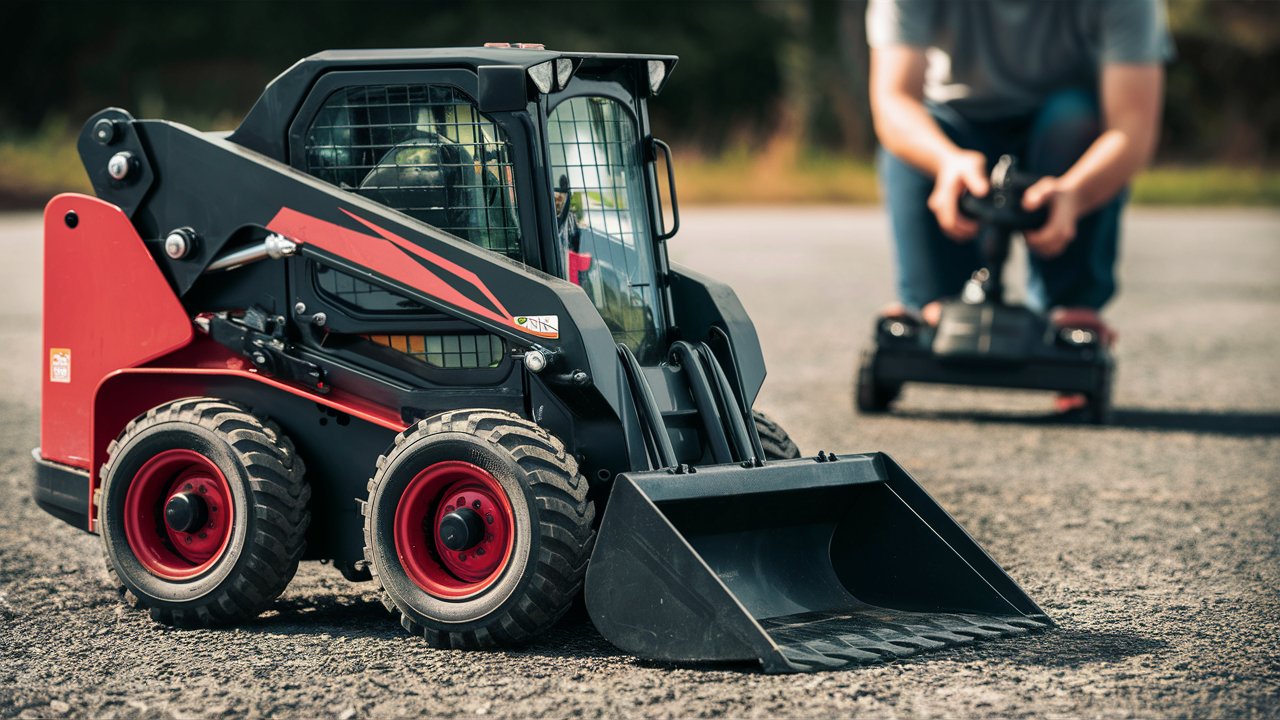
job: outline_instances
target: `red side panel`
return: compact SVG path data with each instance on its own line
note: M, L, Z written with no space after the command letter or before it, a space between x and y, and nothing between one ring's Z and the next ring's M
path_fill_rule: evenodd
M44 241L44 330L42 392L41 454L45 459L89 469L92 456L91 423L95 391L104 377L120 369L138 366L190 343L194 330L190 319L129 220L119 208L92 197L67 193L54 198L46 207Z

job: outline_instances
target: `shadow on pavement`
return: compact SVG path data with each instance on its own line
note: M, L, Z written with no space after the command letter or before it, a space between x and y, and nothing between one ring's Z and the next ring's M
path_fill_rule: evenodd
M1280 436L1280 413L1265 413L1226 411L1203 411L1168 409L1116 409L1111 427L1139 430L1177 432L1189 432L1240 437L1261 437ZM932 410L895 410L892 416L913 419L1008 424L1073 426L1089 427L1080 417L1053 413L1039 414L1001 414L982 411Z
M1167 641L1143 636L1132 632L1097 632L1059 627L1046 633L1020 638L1003 646L1006 652L996 652L982 653L991 659L1018 665L1028 664L1051 668L1073 668L1092 663L1117 661L1130 657L1145 654L1168 647ZM974 648L989 647L994 650L1001 647L999 640Z
M1109 662L1166 648L1167 642L1128 632L1095 632L1060 628L1023 637L986 640L937 652L929 652L895 661L913 665L947 658L964 662L973 660L1054 667L1071 668L1097 662ZM364 598L336 597L314 597L280 601L254 622L240 626L241 632L283 635L313 635L326 634L351 638L407 639L407 635L378 601ZM756 663L672 663L632 658L613 646L600 635L581 608L576 608L559 623L528 645L495 651L514 656L557 658L625 658L637 667L659 669L682 669L711 672L759 673Z
M344 596L323 595L278 600L263 615L238 627L247 634L255 632L290 635L317 635L326 633L337 636L394 638L405 636L404 632L394 618L377 600Z
M1122 427L1137 429L1185 431L1247 437L1280 436L1280 413L1269 413L1162 410L1132 410L1116 409L1114 425Z

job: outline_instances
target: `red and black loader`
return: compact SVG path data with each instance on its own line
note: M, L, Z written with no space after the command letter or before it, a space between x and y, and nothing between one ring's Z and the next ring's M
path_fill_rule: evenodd
M330 51L305 58L274 80L234 133L209 133L108 108L88 120L77 145L97 197L61 194L46 206L43 411L33 493L41 508L99 537L120 596L163 623L186 627L244 622L271 606L303 560L330 560L350 581L372 580L403 627L437 646L478 648L521 643L548 629L582 594L593 623L608 640L639 657L678 661L753 661L772 672L837 668L1051 626L1045 614L922 488L885 454L801 453L778 425L752 409L766 371L755 329L730 287L667 261L666 244L680 224L669 148L651 135L646 106L676 66L676 57L564 52L503 44L478 49Z

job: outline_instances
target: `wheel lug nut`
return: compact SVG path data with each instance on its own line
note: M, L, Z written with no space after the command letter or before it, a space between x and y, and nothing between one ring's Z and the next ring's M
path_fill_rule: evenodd
M472 506L474 509L479 510L482 506L482 505L481 501L477 499L477 500L473 501Z
M468 558L467 557L465 553L459 553L459 557L458 555L460 561L464 561Z
M485 553L485 549L482 547L478 547L474 553L478 556L483 556Z

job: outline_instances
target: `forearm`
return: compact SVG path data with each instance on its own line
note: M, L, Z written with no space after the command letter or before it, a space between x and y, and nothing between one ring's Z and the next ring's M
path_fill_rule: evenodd
M1163 94L1163 69L1157 66L1132 66L1116 65L1106 67L1102 73L1101 90L1105 130L1079 159L1061 178L1064 188L1076 194L1082 212L1088 212L1105 204L1115 197L1151 159L1157 143L1161 102Z
M1154 149L1154 133L1147 133L1145 138L1124 130L1112 128L1103 132L1069 170L1060 177L1064 187L1076 193L1079 200L1081 213L1087 213L1104 205L1117 195L1149 161Z
M876 132L881 144L887 151L931 176L936 176L946 157L962 150L949 139L928 111L922 100L899 93L884 92L873 100L873 115Z

